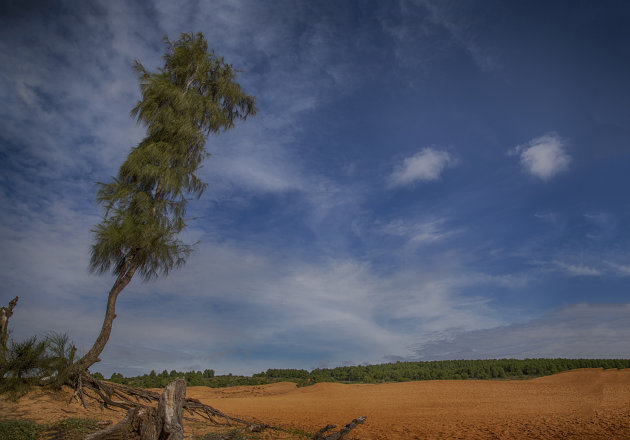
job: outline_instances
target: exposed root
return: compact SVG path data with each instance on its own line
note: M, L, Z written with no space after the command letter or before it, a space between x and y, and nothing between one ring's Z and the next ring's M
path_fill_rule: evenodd
M69 401L75 398L86 408L85 397L89 398L99 403L101 408L112 409L117 408L127 410L127 415L116 427L109 427L111 431L121 431L122 425L127 429L139 429L137 420L132 423L131 419L147 418L151 419L140 423L147 427L152 422L151 415L155 406L160 401L161 395L151 390L136 388L120 384L106 382L95 379L84 371L77 378L74 393ZM273 427L264 423L247 421L236 417L232 417L212 407L192 398L182 398L181 408L192 416L198 416L217 426L230 426L239 425L241 430L248 432L260 432ZM314 434L313 440L341 440L358 425L365 422L366 417L358 417L337 432L326 435L324 434L336 427L329 424ZM94 439L106 437L99 437L105 433L100 431L99 436L94 435ZM229 433L227 438L236 431ZM196 420L185 417L188 420Z
M128 411L135 408L142 408L155 405L160 400L160 394L150 390L131 387L125 385L100 381L85 373L81 373L76 380L75 389L70 401L76 398L86 408L84 396L98 402L101 408L111 409L120 408ZM197 415L215 425L223 425L232 426L238 424L246 426L270 426L250 422L236 417L232 417L212 407L192 398L184 398L183 409L191 415Z

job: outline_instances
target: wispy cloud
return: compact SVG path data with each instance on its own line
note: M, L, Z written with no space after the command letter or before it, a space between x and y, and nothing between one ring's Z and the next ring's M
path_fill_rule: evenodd
M436 219L420 222L409 222L401 220L396 220L384 225L382 230L387 234L406 238L412 244L434 243L443 241L462 231L459 230L445 228L446 219Z
M151 368L188 368L193 365L206 365L213 356L212 366L219 371L249 373L276 366L279 358L300 350L300 358L287 361L311 368L325 361L334 366L351 359L354 363L382 361L384 355L409 356L409 347L418 333L449 334L458 330L471 330L495 326L504 322L485 297L463 294L470 287L494 285L506 288L519 287L512 279L467 271L463 266L453 275L453 260L421 268L410 265L385 276L370 264L353 259L328 259L318 262L292 259L268 253L268 249L235 242L211 242L205 240L188 264L165 279L145 284L135 281L121 294L114 331L102 362L94 368L110 375L112 371L141 372ZM36 288L44 288L46 280L34 283L13 322L18 338L50 330L67 331L84 351L93 340L101 320L109 276L89 279L78 278L63 296L57 291L38 292ZM269 359L257 354L239 366L233 347L245 352L268 350L278 355ZM73 279L73 262L64 260L64 264L54 266L59 278ZM18 259L12 270L25 272L31 262ZM133 346L143 347L130 356L129 335L133 335ZM66 252L62 243L54 242L61 252ZM57 279L48 281L52 286L63 282ZM80 288L89 284L91 289Z
M535 217L547 223L554 224L558 222L559 220L559 215L556 213L551 212L547 212L545 213L535 213L534 216Z
M614 272L616 275L624 277L630 276L630 265L626 264L621 264L609 261L604 261L604 263L610 267Z
M630 356L630 349L627 343L630 338L630 323L627 318L630 311L630 304L594 304L582 303L569 305L531 321L488 329L459 333L449 338L422 342L416 349L416 359L454 359L558 357L581 358L626 358Z
M438 149L433 147L427 147L410 157L405 158L401 164L397 165L392 173L389 177L389 186L394 187L407 186L418 182L438 180L445 169L454 166L457 162L454 156L447 151Z
M538 178L544 181L548 180L560 173L567 170L571 161L571 157L566 151L566 142L555 133L550 133L543 136L536 138L525 144L516 147L509 151L508 155L518 155L522 166L525 171Z
M581 264L572 264L560 261L554 261L554 263L559 269L568 274L572 276L599 276L604 273L599 269Z
M595 240L605 240L612 237L616 228L616 220L611 214L602 212L598 213L594 213L584 214L584 217L588 223L592 230L586 234L587 238Z
M501 65L497 56L491 52L489 47L485 46L480 42L476 24L470 21L470 15L465 13L465 8L458 2L426 0L415 0L416 3L424 7L429 12L431 20L436 24L447 30L453 39L467 51L478 66L480 70L487 72L498 69Z

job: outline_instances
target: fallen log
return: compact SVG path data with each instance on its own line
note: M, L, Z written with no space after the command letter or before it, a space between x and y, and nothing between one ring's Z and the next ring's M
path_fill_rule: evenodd
M366 418L367 417L363 416L355 419L346 425L339 431L325 436L324 434L337 426L330 424L322 428L314 435L313 440L341 440L351 431L357 426L365 422Z

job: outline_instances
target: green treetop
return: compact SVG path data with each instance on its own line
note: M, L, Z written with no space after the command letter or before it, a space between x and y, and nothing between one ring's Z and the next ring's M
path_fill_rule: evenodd
M206 155L205 143L208 135L232 128L237 119L243 120L256 113L255 97L245 94L235 79L237 72L221 58L216 57L201 33L195 34L182 34L177 41L164 40L167 47L163 66L155 72L150 72L136 60L134 67L140 78L141 99L130 113L147 128L147 135L130 153L111 182L100 184L96 201L105 208L104 220L94 228L95 240L91 250L90 270L98 273L113 272L117 277L109 296L107 310L102 330L93 347L78 363L85 369L96 362L109 337L117 295L125 288L137 271L146 279L168 274L171 269L181 266L192 250L191 245L185 244L177 237L186 225L185 216L188 197L200 197L207 185L196 175Z

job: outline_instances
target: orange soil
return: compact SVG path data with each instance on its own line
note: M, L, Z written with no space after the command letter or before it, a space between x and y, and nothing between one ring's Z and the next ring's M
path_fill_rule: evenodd
M358 416L367 416L367 421L355 429L347 438L379 439L630 439L630 370L587 369L563 373L548 377L522 381L429 381L372 385L319 384L309 387L299 388L289 383L260 386L217 389L190 386L186 396L196 398L228 414L248 419L257 419L282 428L312 432L329 423L342 426ZM15 417L43 421L79 415L102 419L117 420L122 415L107 411L101 414L97 408L92 408L89 414L75 403L65 406L69 393L63 399L51 394L34 393L16 403L0 399L0 418ZM291 438L287 434L270 432L264 438Z

